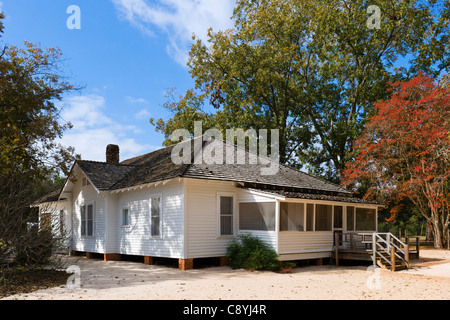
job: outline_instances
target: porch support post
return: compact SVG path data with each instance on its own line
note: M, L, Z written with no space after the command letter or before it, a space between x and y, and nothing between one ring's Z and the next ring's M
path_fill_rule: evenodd
M406 244L405 247L405 260L408 267L409 268L409 244Z
M275 229L277 237L276 245L276 249L277 255L279 252L279 245L280 227L280 202L277 198L276 200L275 211Z
M105 263L107 261L120 261L121 259L121 254L111 253L106 253L108 254L104 254L104 259Z
M193 269L193 260L195 259L179 259L179 270L186 271L186 270Z
M395 265L396 261L395 252L395 247L393 246L392 245L390 249L391 255L391 270L394 271L395 271Z

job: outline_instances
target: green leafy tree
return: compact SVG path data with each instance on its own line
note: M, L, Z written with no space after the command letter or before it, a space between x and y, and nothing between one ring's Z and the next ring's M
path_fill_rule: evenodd
M34 225L37 221L37 208L31 205L44 192L53 190L61 185L62 181L57 177L59 173L68 173L70 165L76 156L73 148L61 146L55 142L72 124L63 122L59 116L60 110L57 105L64 95L77 89L67 82L61 70L62 55L60 50L53 48L43 50L37 45L25 41L23 49L13 45L1 44L0 51L0 267L13 263L30 264L47 263L52 250L55 246L55 238L50 229L41 228L38 233ZM2 20L5 16L0 11L0 36L3 31Z
M218 110L213 116L221 119L213 122L220 129L231 128L280 129L280 161L300 167L305 166L310 172L338 182L354 140L358 137L368 116L373 113L373 103L388 97L387 82L407 77L422 69L435 76L449 69L449 2L423 1L398 1L382 0L371 3L380 7L380 29L369 29L367 22L373 13L367 12L369 3L365 1L312 0L298 1L274 0L239 0L232 16L236 26L232 30L210 31L207 44L197 39L191 49L188 65L199 95ZM396 64L399 57L409 55L411 68L397 68ZM189 127L191 123L179 122L180 127Z
M63 132L71 127L71 123L62 123L59 115L60 109L55 105L56 101L61 100L64 94L75 90L74 86L65 81L60 69L62 51L54 48L50 48L44 51L40 47L26 41L24 48L4 44L0 50L0 175L11 169L16 169L23 174L26 174L37 180L46 176L52 171L59 169L66 173L70 170L69 166L74 156L74 149L70 147L64 147L56 143L55 140L62 137Z

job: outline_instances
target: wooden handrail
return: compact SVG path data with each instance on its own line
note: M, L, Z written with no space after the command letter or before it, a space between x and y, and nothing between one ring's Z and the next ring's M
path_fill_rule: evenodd
M349 248L352 250L357 250L357 244L364 244L366 253L368 251L372 251L372 259L375 266L377 263L377 259L380 259L394 270L395 270L395 260L398 259L404 263L409 268L409 250L410 246L409 243L405 244L399 239L391 233L380 233L374 232L370 233L366 232L364 233L336 233L334 241L336 257L336 264L339 264L339 248L341 244L345 248L346 247L345 243L349 244ZM371 249L367 248L371 244ZM369 235L371 239L368 239Z
M409 246L396 237L390 233L373 233L373 258L374 266L376 263L376 257L380 256L390 264L392 269L395 270L395 257L397 257L405 263L409 268ZM384 252L388 253L390 257L390 261L387 260L382 254L377 251L378 247L382 248ZM378 240L379 240L387 246L383 247ZM383 239L382 235L386 235L386 239ZM402 245L403 249L399 247ZM401 256L398 252L402 253ZM394 242L396 241L399 245Z

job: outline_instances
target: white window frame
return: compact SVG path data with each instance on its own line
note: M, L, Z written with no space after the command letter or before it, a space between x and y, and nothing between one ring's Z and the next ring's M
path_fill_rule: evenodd
M163 199L162 194L156 194L151 196L150 195L149 207L150 227L150 238L153 239L161 239L163 238L162 225L162 216L163 218L162 211L162 203ZM158 225L159 231L159 235L152 235L152 209L152 203L154 198L159 198L159 227Z
M235 236L236 232L236 226L237 208L236 197L235 193L227 192L218 192L216 195L216 206L217 228L217 237L220 238L232 238ZM232 199L232 206L233 212L231 216L232 217L231 228L231 234L229 235L222 235L221 232L221 221L220 202L221 197L231 197Z
M80 235L83 237L94 237L95 235L95 202L87 202L80 205ZM88 218L88 206L92 206L92 234L88 234L89 219ZM82 208L84 207L85 209L85 218L84 222L83 221L82 212ZM82 228L83 223L86 225L85 226L85 231L83 235Z
M122 206L121 211L121 227L126 228L130 227L130 210L128 206ZM124 210L127 210L127 224L124 223Z

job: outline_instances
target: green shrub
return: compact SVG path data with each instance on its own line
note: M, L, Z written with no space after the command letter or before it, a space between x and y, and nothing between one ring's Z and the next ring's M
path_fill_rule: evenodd
M230 267L234 269L240 268L244 268L252 270L270 270L274 271L279 269L278 255L273 248L254 235L246 233L240 235L229 243L227 247L227 256L229 259Z

